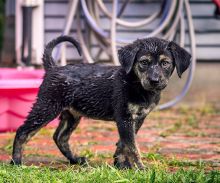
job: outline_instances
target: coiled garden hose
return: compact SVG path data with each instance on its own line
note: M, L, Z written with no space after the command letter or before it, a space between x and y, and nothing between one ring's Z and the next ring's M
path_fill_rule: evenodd
M88 42L82 32L82 28L81 24L84 23L80 17L81 13L83 12L87 24L90 31L90 38L93 34L100 48L98 55L103 51L112 58L114 65L119 65L117 53L117 47L125 45L130 43L135 40L121 39L117 38L117 26L136 29L140 27L146 26L153 22L159 18L160 19L159 23L154 30L144 37L152 37L154 36L169 40L172 40L176 38L179 33L179 41L180 46L184 47L185 43L185 39L186 29L184 16L185 14L188 26L190 41L190 48L192 56L192 61L186 82L180 94L170 101L164 104L158 106L158 109L165 109L170 107L181 101L182 99L187 93L191 85L196 65L196 50L195 35L189 0L163 0L161 7L158 11L154 13L150 16L142 20L135 22L131 22L123 20L120 17L128 4L129 4L129 0L125 0L120 9L119 6L119 0L113 0L111 13L106 7L103 0L96 0L91 4L90 0L75 0L70 2L70 9L68 14L66 17L66 23L64 29L63 34L68 34L70 31L70 26L72 23L75 15L77 23L77 31L78 37L82 47L84 58L88 63L93 63L95 62L91 53L86 44ZM100 17L104 15L111 21L109 31L105 31L100 25ZM59 55L59 48L56 55Z

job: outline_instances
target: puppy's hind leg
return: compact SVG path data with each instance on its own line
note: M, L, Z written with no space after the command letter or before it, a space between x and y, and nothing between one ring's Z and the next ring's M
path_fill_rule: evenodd
M21 164L22 156L23 145L28 142L29 139L34 135L44 126L57 117L61 110L61 105L57 104L52 104L46 101L39 100L41 101L38 101L34 104L32 109L23 125L18 128L14 141L13 148L11 164L17 164L17 165Z
M71 164L84 164L87 162L85 157L78 157L74 155L73 154L70 149L68 141L73 131L75 130L79 123L80 119L80 117L78 116L74 116L67 110L66 110L61 113L59 126L58 127L54 134L53 138L56 144L63 155L69 160Z

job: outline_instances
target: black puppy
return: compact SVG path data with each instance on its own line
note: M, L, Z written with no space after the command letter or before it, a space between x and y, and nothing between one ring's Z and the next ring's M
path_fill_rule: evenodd
M54 140L63 155L73 164L77 163L82 164L86 162L86 158L73 155L69 147L68 141L72 132L78 126L81 116L109 121L116 121L116 123L120 137L114 157L114 164L120 168L131 168L135 166L141 169L144 167L141 160L137 145L135 141L135 137L143 122L148 113L159 103L161 91L167 86L170 77L173 72L175 67L179 76L190 66L190 54L173 42L166 41L161 39L155 38L140 39L131 44L121 48L118 53L121 66L100 66L93 64L84 64L68 65L61 67L56 66L51 55L53 48L58 44L64 41L70 42L75 45L79 53L81 52L80 45L72 38L65 35L53 40L46 46L43 58L43 62L46 73L38 94L37 100L23 125L17 131L13 146L12 164L21 164L22 152L23 145L37 132L60 114L60 123L54 135Z

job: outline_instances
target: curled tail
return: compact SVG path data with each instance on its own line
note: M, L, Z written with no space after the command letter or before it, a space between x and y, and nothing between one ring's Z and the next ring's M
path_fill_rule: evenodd
M76 48L80 56L81 54L81 49L80 45L76 40L69 36L60 36L55 39L54 39L47 44L44 50L43 59L43 65L46 71L56 66L56 65L52 56L52 52L55 46L62 42L66 42L65 41L72 43Z

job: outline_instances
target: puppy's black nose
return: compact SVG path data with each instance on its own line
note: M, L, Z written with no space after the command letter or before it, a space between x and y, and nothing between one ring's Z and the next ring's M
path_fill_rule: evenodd
M151 85L155 85L159 84L159 77L157 78L150 78L150 80L149 80Z

